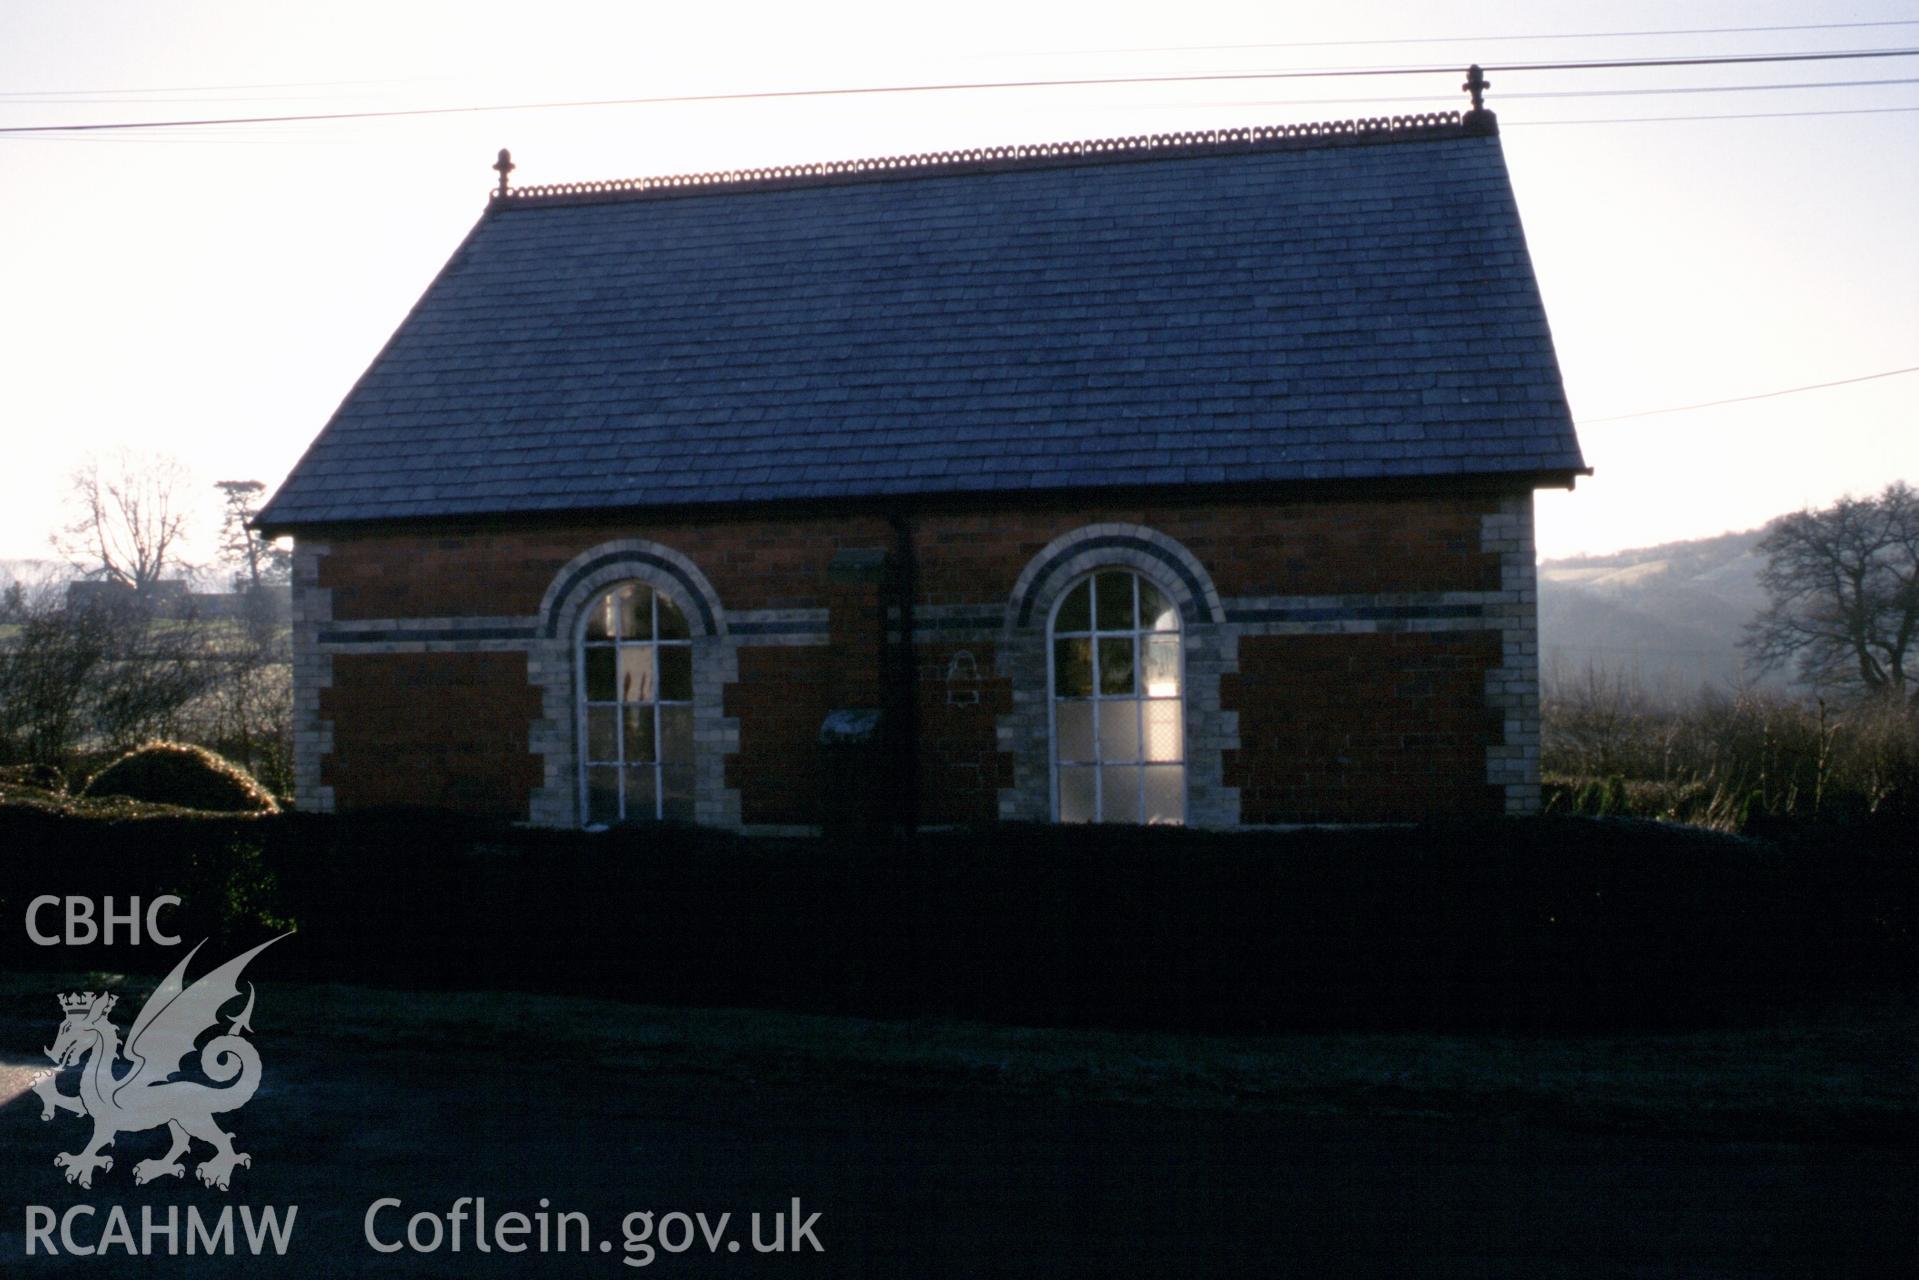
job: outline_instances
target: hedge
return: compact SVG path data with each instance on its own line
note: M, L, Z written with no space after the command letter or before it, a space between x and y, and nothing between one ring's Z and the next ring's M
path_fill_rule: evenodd
M1809 992L1912 987L1919 862L1899 832L1750 839L1631 819L1535 819L1417 828L1234 833L1009 825L871 841L751 838L670 825L592 833L514 829L427 811L242 817L0 804L0 907L17 922L34 895L182 896L168 926L220 955L294 926L300 936L272 957L279 975L392 985L549 989L660 1003L743 1005L890 1016L956 1016L1018 1023L1249 1030L1268 1028L1604 1028L1708 1022ZM179 957L166 947L32 948L18 925L0 933L0 963L162 972Z

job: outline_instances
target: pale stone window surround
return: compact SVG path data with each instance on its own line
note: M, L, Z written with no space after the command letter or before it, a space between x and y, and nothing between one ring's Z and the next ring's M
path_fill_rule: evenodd
M1001 671L1012 683L1012 709L998 720L998 743L1014 760L1014 785L1000 791L1000 816L1006 820L1050 821L1053 813L1050 654L1050 620L1060 599L1084 577L1100 569L1124 569L1140 574L1160 588L1179 608L1184 662L1184 735L1186 763L1186 822L1199 827L1230 827L1238 824L1238 790L1222 784L1223 751L1238 747L1238 713L1220 710L1219 679L1236 662L1236 650L1220 597L1204 564L1175 539L1144 525L1111 522L1083 526L1061 535L1035 555L1018 578L1006 604L997 648Z
M625 582L642 582L672 601L688 621L693 661L694 755L694 821L703 825L739 827L741 797L724 783L724 758L737 751L738 723L723 716L723 689L737 680L737 653L718 594L695 564L680 552L644 538L609 540L580 553L558 570L540 605L538 634L529 646L529 680L542 691L542 717L532 726L531 749L545 760L544 782L533 794L530 818L539 825L577 826L583 823L579 712L583 697L578 654L587 610L609 590Z

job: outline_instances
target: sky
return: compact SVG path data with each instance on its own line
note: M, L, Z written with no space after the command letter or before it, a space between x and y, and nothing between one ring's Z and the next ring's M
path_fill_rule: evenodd
M1538 502L1541 556L1597 553L1757 526L1777 514L1919 477L1919 373L1678 413L1626 416L1919 367L1919 82L1919 68L1919 57L1700 67L1513 70L1513 64L1919 47L1919 3L1634 2L1050 3L631 3L357 0L298 6L243 0L0 0L0 128L937 84L1483 64L1591 477ZM212 553L219 480L255 478L276 486L483 210L497 149L511 147L520 184L615 178L993 145L1464 108L1458 69L1392 76L1244 79L508 110L364 120L0 135L0 457L0 559L49 556L48 534L68 519L69 478L91 452L176 456L205 490L193 553ZM1809 24L1822 29L1677 32Z

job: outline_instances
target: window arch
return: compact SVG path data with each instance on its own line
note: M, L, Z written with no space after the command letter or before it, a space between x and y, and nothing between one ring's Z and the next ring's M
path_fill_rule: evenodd
M1170 596L1137 572L1108 568L1088 575L1060 596L1049 622L1053 812L1062 821L1183 824L1185 816L1184 676L1179 608Z
M581 812L587 825L656 819L692 822L694 814L692 641L686 615L672 599L645 582L629 581L602 592L585 610L578 650Z

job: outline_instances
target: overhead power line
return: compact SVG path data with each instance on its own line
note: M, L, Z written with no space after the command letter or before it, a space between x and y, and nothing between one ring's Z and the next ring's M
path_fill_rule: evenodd
M1517 121L1503 121L1502 127L1530 127L1685 122L1733 120L1776 119L1919 112L1919 106L1896 107L1742 113L1702 114Z
M1808 89L1874 87L1917 84L1919 78L1888 78L1884 79L1804 82L1747 83L1728 85L1688 86L1645 88L1516 92L1500 95L1504 99L1537 99L1665 95Z
M1498 95L1501 101L1535 99L1730 93L1734 92L1899 86L1919 84L1919 78L1910 77L1796 82L1749 83L1743 84L1591 90L1527 91L1505 92ZM153 98L36 99L12 98L0 93L0 107L16 105L182 105L189 102L278 101L299 100L300 95L277 95L253 98L211 98L207 99ZM1432 94L1331 98L1319 97L1299 99L1247 101L1236 105L1252 106L1369 103L1432 102Z
M141 135L138 131L122 132L43 134L15 134L0 141L69 145L125 143L189 145L199 143L222 145L289 145L285 134L262 134L246 137L239 129L226 132L186 130ZM1734 121L1762 119L1786 119L1919 112L1919 106L1768 112L1529 120L1501 119L1501 129L1656 123ZM1273 104L1220 101L1205 103L1162 104L1210 111ZM1377 102L1393 99L1361 98L1299 100L1308 103ZM347 145L345 138L333 138L333 145Z
M1360 40L1334 40L1171 46L1049 51L1041 56L1068 54L1111 54L1232 51L1263 49L1461 44L1578 39L1618 39L1692 35L1745 34L1877 28L1919 25L1919 20L1886 20L1859 22L1593 32L1579 32L1427 37L1372 38Z
M1149 84L1418 75L1459 75L1459 67L1412 67L1354 68L1020 80L655 96L645 97L243 117L3 127L0 135L41 134L333 121L616 106L886 95L895 94ZM1538 71L1737 65L1919 56L1919 48L1905 48L1654 59L1616 59L1502 64L1485 68L1494 73Z
M1128 49L1028 51L999 56L1056 56L1074 54L1177 52L1220 50L1473 44L1538 40L1657 37L1675 35L1765 33L1919 26L1919 19L1860 22L1596 32L1566 32L1534 34L1388 38L1132 48ZM115 95L120 101L133 94L172 94L267 89L330 88L425 83L434 80L451 80L457 77L241 83L187 86L57 90L0 90L0 101L85 98L97 95Z
M37 96L0 94L0 108L24 106L91 106L160 105L175 106L199 103L289 102L313 102L322 95L301 93L252 94L241 96L230 94L205 97L184 97L175 92L174 96L154 97L110 96Z
M1500 95L1501 101L1536 99L1558 99L1623 96L1674 95L1840 88L1900 86L1919 84L1919 77L1884 79L1801 82L1748 83L1712 86L1676 86L1662 88L1513 92ZM1212 100L1201 102L1171 103L1166 105L1210 110L1222 107L1249 107L1419 103L1431 102L1431 95L1368 95L1356 97L1274 99ZM1502 119L1502 125L1513 122Z
M417 78L247 83L124 89L24 90L0 91L0 100L26 98L86 96L90 95L167 94L267 89L334 88L426 83L432 80L448 80L454 77L435 77L430 80Z
M1771 398L1892 377L1919 372L1919 365L1849 378L1706 402L1579 420L1582 426L1688 411Z

